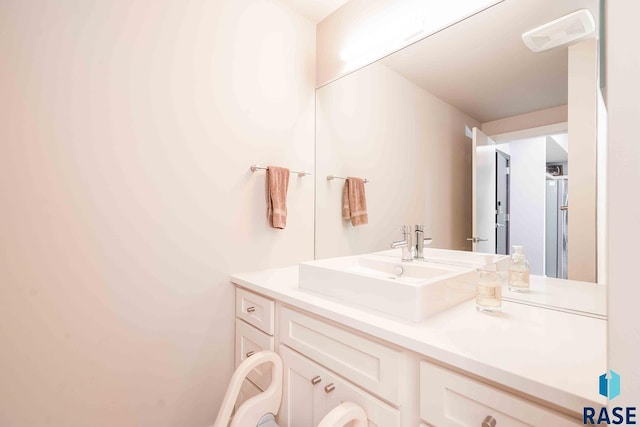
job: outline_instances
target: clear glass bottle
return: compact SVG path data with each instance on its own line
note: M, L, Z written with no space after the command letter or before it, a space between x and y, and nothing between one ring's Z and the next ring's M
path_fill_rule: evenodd
M529 263L526 259L523 250L523 246L513 245L514 252L509 264L508 277L508 288L510 291L521 292L528 292L530 286L530 282L529 278L530 274L530 270Z
M501 293L502 295L502 280L498 272L495 264L491 264L482 267L479 271L479 279L476 288L476 308L479 311L494 312L501 310L502 302Z

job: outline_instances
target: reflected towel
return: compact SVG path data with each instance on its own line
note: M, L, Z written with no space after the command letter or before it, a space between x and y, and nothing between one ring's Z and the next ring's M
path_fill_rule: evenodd
M350 219L353 226L363 225L368 223L368 218L366 202L365 187L363 179L354 177L347 177L343 190L343 207L342 211L343 219Z
M266 190L267 216L269 224L272 228L284 229L286 226L286 218L287 214L286 201L290 172L287 168L268 166L266 174Z

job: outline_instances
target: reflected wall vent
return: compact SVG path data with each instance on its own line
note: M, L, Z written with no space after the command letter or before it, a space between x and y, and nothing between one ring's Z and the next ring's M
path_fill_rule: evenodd
M561 45L565 45L591 35L595 30L595 23L592 15L588 9L581 9L538 27L531 30L523 34L522 38L527 47L534 52L544 51Z

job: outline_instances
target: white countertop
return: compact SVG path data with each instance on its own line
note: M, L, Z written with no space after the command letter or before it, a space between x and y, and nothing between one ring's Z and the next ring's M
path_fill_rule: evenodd
M511 300L534 306L543 307L578 314L606 319L607 315L606 310L607 286L605 285L579 281L549 278L542 276L530 275L530 290L525 293L512 292L507 289L507 284L503 288L503 299Z
M231 275L231 282L253 291L334 321L447 364L581 414L584 406L606 406L606 399L598 394L598 377L606 371L606 320L512 302L503 301L502 312L493 315L476 311L473 299L418 323L403 320L370 310L344 304L298 287L298 266Z

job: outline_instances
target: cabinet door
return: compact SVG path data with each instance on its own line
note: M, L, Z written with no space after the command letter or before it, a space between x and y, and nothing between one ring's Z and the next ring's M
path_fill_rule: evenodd
M281 342L345 378L348 378L350 382L391 403L400 406L400 399L399 378L403 376L402 363L402 355L400 351L351 332L340 326L331 324L296 311L283 307L280 311L279 325L280 337Z
M239 319L236 319L236 339L235 360L236 368L248 357L255 353L265 350L274 350L274 338L262 332ZM247 377L261 390L265 390L271 382L271 364L265 364L254 369Z
M285 376L284 397L280 420L283 427L316 427L328 412L346 401L358 404L365 410L369 421L369 427L397 427L401 425L399 411L384 403L372 395L286 347L281 345L280 353L284 362Z
M323 387L326 383L323 377L324 371L315 364L307 359L302 357L286 347L280 346L280 352L284 365L283 401L279 416L279 422L282 427L316 427L326 412Z

